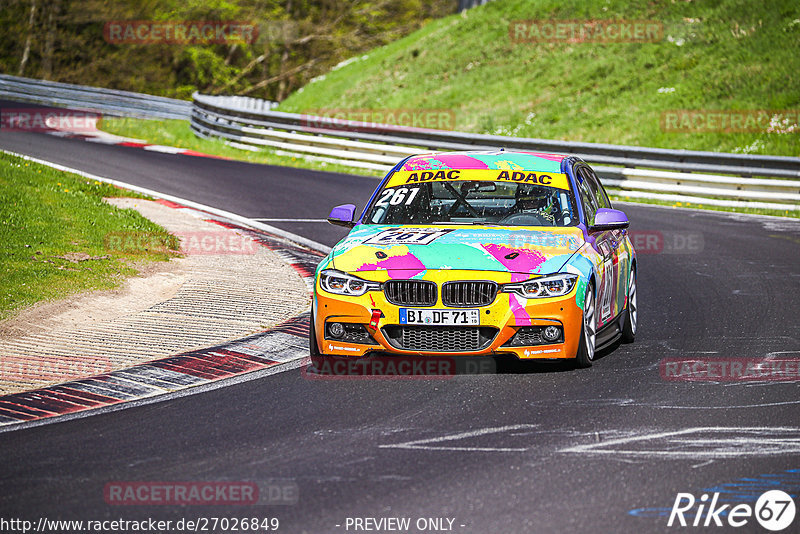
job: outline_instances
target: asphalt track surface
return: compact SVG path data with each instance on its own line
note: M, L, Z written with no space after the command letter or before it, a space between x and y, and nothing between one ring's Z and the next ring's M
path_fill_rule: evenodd
M417 518L453 518L452 532L667 532L667 513L679 491L699 495L715 487L737 488L731 500L754 504L759 479L798 496L800 459L800 399L798 381L694 382L665 380L660 372L664 358L733 358L800 357L800 222L625 205L634 231L658 231L674 240L700 235L700 249L639 254L640 327L636 343L607 350L590 370L573 370L564 365L500 366L500 373L464 374L448 379L384 380L312 380L297 369L195 395L99 415L0 434L0 518L101 520L123 518L278 517L281 532L346 532L347 518L410 517L413 533ZM160 153L30 133L0 133L0 147L256 218L325 218L332 205L352 201L361 208L377 182L369 178ZM296 504L241 506L114 506L104 502L103 486L114 481L266 481L272 478L296 484L299 492ZM318 223L270 223L331 246L343 233L338 228ZM766 532L753 519L737 532Z

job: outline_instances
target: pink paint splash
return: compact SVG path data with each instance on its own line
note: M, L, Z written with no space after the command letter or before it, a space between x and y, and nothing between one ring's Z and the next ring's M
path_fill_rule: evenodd
M388 278L395 279L407 279L417 275L426 270L426 268L419 259L409 252L401 256L392 256L374 263L366 264L362 265L358 270L363 271L387 270Z
M526 248L513 248L497 244L481 244L483 248L510 271L521 273L533 273L547 258L539 251ZM505 257L514 254L518 254L514 257L510 258Z
M532 323L531 318L525 307L522 303L523 299L514 293L509 293L509 306L515 318L515 324L518 326L530 326ZM525 273L515 273L511 272L511 282L513 283L525 281L530 278L530 275Z
M516 326L529 326L532 324L530 316L521 301L521 298L514 293L509 293L509 302L510 308L515 318L515 322Z
M405 163L403 169L405 171L429 170L446 169L450 168L436 159L430 158L425 159L419 158L413 158Z
M489 169L488 165L482 161L470 156L455 154L444 155L439 153L436 158L426 157L416 157L412 158L405 163L403 167L403 171L446 169Z

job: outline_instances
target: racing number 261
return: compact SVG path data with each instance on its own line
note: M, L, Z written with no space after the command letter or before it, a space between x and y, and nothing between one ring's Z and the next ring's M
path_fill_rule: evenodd
M377 205L383 207L389 205L399 205L401 204L410 205L419 192L420 187L409 188L405 187L401 187L396 189L390 188L383 191Z

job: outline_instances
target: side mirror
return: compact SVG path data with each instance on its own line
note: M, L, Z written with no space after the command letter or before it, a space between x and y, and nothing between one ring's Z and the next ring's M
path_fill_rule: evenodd
M356 206L352 204L345 204L334 207L331 211L327 219L328 222L335 225L351 228L355 226L353 219L355 212Z
M625 213L619 210L604 208L599 208L595 216L595 220L594 225L590 226L589 231L604 231L622 229L628 228L630 223Z

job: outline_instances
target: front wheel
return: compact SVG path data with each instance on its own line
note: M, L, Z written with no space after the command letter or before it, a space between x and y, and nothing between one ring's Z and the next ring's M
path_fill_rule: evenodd
M623 327L621 339L623 343L632 343L635 339L638 321L638 309L636 279L636 271L632 269L627 300L627 311L625 315L625 322Z
M595 307L594 293L592 286L588 286L586 292L583 314L583 323L581 332L581 336L576 357L576 363L579 368L587 368L592 366L595 352L596 332Z
M315 368L319 369L324 360L325 356L319 351L317 343L314 315L315 316L313 308L312 309L309 325L309 349L311 361Z

